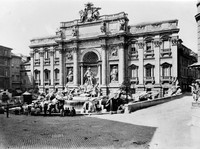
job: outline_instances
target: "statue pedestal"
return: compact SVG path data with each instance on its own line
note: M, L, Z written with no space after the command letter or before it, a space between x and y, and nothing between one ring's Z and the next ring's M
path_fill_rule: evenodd
M192 102L192 106L191 111L192 120L191 124L194 126L196 126L200 127L200 102Z

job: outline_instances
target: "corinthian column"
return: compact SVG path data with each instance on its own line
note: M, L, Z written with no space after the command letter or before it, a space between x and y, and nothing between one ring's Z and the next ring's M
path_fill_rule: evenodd
M125 66L124 51L124 43L120 43L122 44L119 44L119 52L118 50L119 54L119 70L118 68L119 74L119 84L122 84L124 82L125 74Z
M78 84L78 59L77 48L73 48L73 64L74 62L73 71L73 78L74 86L77 86Z
M50 75L51 79L50 77L51 81L51 84L50 85L54 86L54 51L53 46L50 50L50 67L51 65L50 71L51 77Z
M102 46L102 85L105 86L106 84L106 79L107 81L106 77L106 73L107 75L106 71L107 73L106 64L106 45L102 45L101 48Z
M32 49L30 52L31 60L30 61L31 65L30 63L31 76L31 84L33 84L34 80L34 51Z
M41 84L43 88L43 92L44 90L44 50L42 49L41 48L39 52L40 56L40 71L41 77L40 75L41 80Z
M62 49L59 49L60 54L59 58L60 62L59 66L60 68L60 77L59 82L60 86L64 87L63 86L64 84L63 83L64 79L63 81L63 75L64 77L63 72L64 74L63 65L64 61L63 63L63 57L64 49L60 48Z

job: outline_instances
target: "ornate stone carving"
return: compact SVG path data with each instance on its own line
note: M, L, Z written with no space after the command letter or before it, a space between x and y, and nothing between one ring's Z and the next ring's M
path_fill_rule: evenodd
M66 54L66 61L72 61L73 60L73 56L72 51L67 51Z
M105 50L106 50L107 45L106 47L106 45L101 45L101 48Z
M78 36L78 30L77 26L74 26L72 30L72 35L73 37Z
M100 19L99 18L99 14L100 15L98 10L102 9L98 7L93 7L93 4L89 2L90 3L85 4L85 9L80 11L79 12L80 16L80 20L82 23L85 22L90 22L96 20Z
M159 47L161 44L162 43L158 40L154 41L154 43L155 47Z
M58 29L57 28L56 35L63 39L65 38L65 35L63 31L64 30Z
M106 32L106 24L107 23L103 22L100 28L101 32L104 33Z
M175 38L171 39L172 45L172 46L176 46L177 44L177 40L178 39Z
M120 29L118 30L122 31L125 31L126 27L126 22L123 18L121 21L120 19Z
M68 82L73 82L73 68L71 67L69 68L68 68L67 81Z
M115 45L114 47L111 47L110 53L110 57L114 57L118 56L118 49Z
M136 43L138 44L139 49L143 49L144 48L144 44L145 43L141 42Z
M118 74L118 71L117 66L113 66L110 74L111 80L111 82L114 82L118 80L118 76L117 78Z
M44 49L41 49L39 52L40 56L43 57L44 55Z

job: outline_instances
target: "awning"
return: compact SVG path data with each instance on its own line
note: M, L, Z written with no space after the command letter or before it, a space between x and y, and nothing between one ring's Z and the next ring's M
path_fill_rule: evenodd
M17 93L22 93L22 91L20 90L16 90Z
M200 67L200 62L196 62L198 63L195 63L189 66L190 67Z
M23 93L23 95L31 95L31 93L30 93L26 91L26 92Z

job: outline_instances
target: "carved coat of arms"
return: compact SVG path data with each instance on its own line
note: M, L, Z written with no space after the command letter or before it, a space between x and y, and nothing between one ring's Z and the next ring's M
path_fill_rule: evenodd
M79 12L80 16L80 20L82 23L85 22L90 22L96 20L100 19L99 18L99 12L98 10L102 8L95 7L94 8L92 3L88 3L86 4L85 5L85 9L80 11Z

